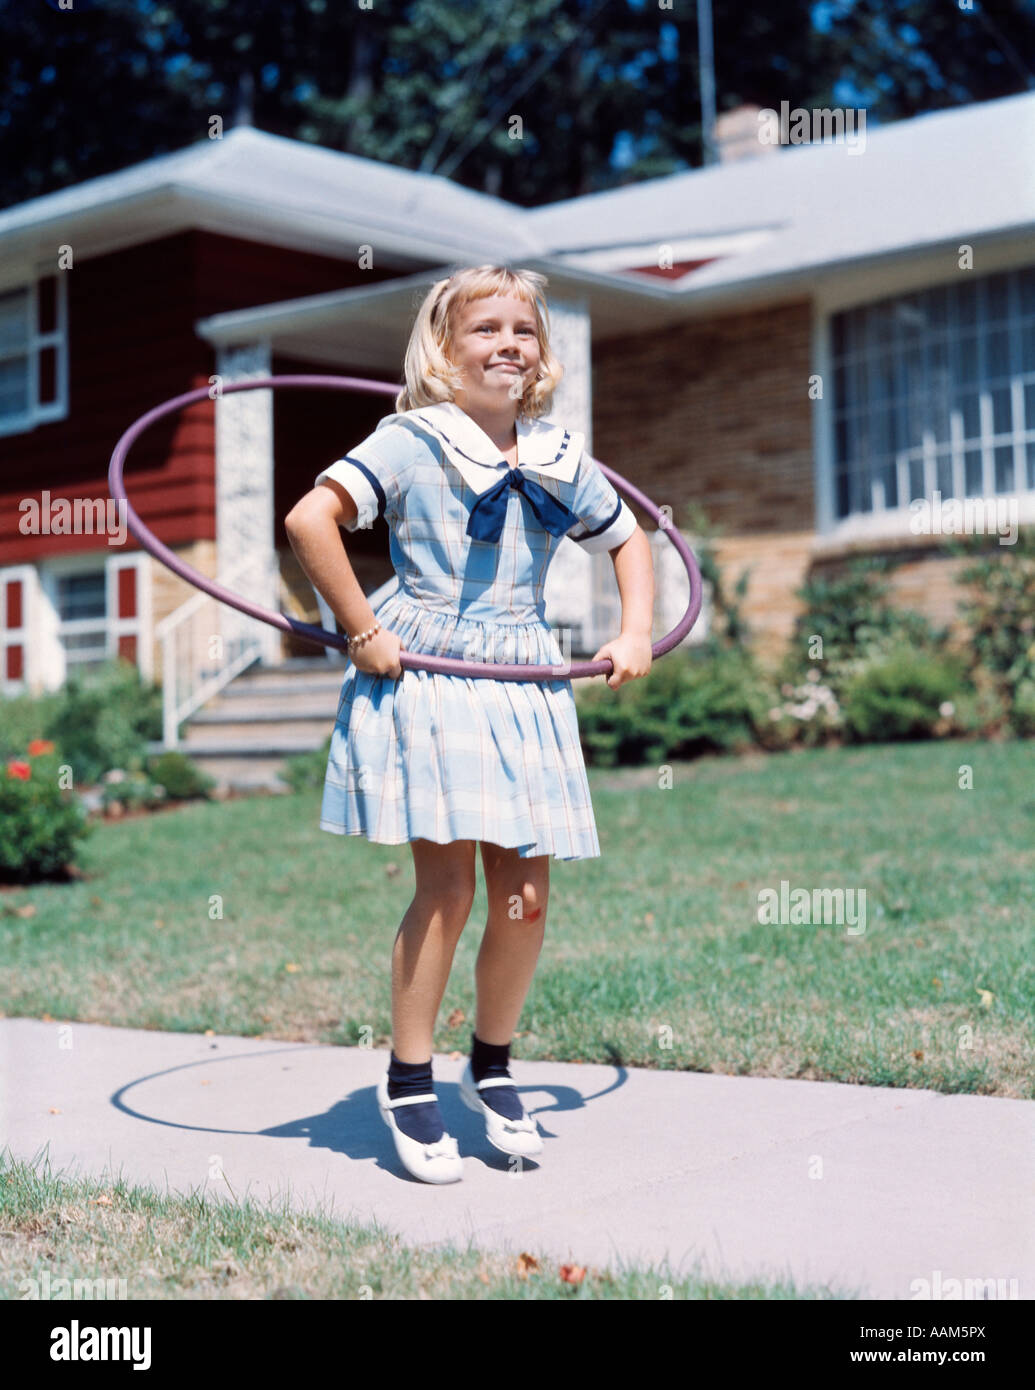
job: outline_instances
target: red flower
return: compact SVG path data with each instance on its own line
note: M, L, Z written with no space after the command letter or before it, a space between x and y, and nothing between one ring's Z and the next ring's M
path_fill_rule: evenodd
M24 780L29 780L31 776L31 769L29 764L19 761L12 761L7 764L7 770L8 776Z
M47 754L53 752L55 747L54 743L48 740L38 739L33 739L28 746L28 755L33 756Z

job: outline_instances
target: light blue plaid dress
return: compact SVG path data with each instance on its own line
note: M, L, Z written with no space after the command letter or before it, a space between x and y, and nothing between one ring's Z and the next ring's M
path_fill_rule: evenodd
M517 849L521 857L551 854L562 861L600 856L570 679L522 682L437 674L404 668L400 678L367 674L350 664L344 679L326 769L320 828L335 834L363 834L374 843L397 844L421 838L442 844L466 838ZM563 665L565 656L545 619L543 593L548 564L564 537L549 533L526 496L512 487L506 493L503 529L497 541L474 540L465 530L477 499L501 480L510 467L482 429L453 402L386 416L367 439L317 475L314 486L330 478L346 489L359 510L349 532L384 517L390 529L390 554L400 584L374 611L381 624L399 636L403 650L471 661ZM547 421L518 422L518 469L579 518L566 534L589 551L612 550L637 528L634 515L584 449L584 437Z

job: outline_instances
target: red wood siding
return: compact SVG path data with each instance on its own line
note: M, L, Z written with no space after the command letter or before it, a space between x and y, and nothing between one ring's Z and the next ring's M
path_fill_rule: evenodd
M119 569L118 574L118 606L117 617L122 620L137 617L136 588L137 572L135 568L127 566Z
M21 629L23 624L23 580L13 577L4 583L0 582L0 591L6 590L5 597L3 619L5 628L10 631ZM22 680L24 668L24 648L21 642L13 641L5 645L4 675L6 680L13 681Z
M195 334L195 321L210 314L392 278L394 272L361 271L353 261L344 261L196 230L79 263L68 279L69 355L69 414L67 419L48 423L22 434L0 437L0 565L38 561L52 554L95 550L105 542L96 535L22 535L18 502L27 497L108 499L107 471L115 442L134 420L161 401L207 384L216 367L213 349ZM132 446L125 473L126 490L139 516L166 545L175 546L215 537L214 402L206 400L156 423ZM140 549L131 535L125 550Z

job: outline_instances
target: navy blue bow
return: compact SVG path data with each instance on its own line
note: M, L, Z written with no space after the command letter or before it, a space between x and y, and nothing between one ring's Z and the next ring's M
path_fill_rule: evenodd
M578 521L578 517L537 483L517 469L510 468L496 484L478 497L472 506L466 531L471 538L491 542L499 540L504 525L509 499L509 489L514 488L523 494L543 527L552 535L562 536Z

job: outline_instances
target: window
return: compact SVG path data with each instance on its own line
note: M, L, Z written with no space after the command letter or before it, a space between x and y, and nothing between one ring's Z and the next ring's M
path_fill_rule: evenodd
M64 274L44 273L29 283L0 291L0 435L24 432L45 421L60 418L67 414L67 288Z
M905 508L915 499L983 497L1035 490L1035 266L978 278L963 271L954 283L877 302L831 316L834 385L834 520Z
M56 575L56 602L59 638L65 654L66 674L83 673L101 666L108 659L108 612L106 596L106 573L101 569Z

